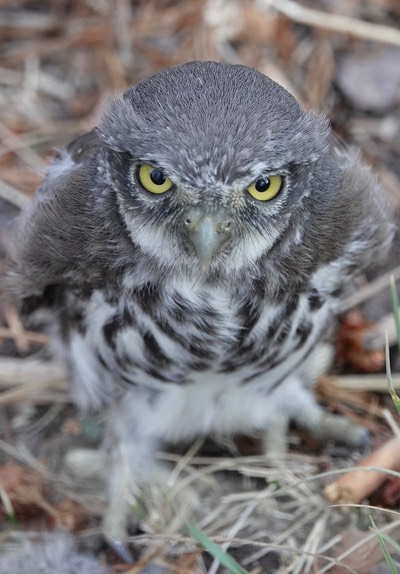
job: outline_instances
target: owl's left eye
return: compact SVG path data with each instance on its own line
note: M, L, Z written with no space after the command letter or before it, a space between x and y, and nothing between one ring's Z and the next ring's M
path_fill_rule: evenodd
M140 183L145 189L151 193L156 194L162 194L168 191L173 187L173 183L170 178L167 177L161 169L147 164L139 165L138 172L138 178Z
M284 184L284 178L279 175L273 175L269 176L264 176L259 178L251 185L247 189L248 193L255 199L262 201L268 201L276 197L282 189Z

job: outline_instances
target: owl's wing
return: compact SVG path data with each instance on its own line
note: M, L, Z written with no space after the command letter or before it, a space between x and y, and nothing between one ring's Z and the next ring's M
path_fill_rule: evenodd
M363 163L360 158L360 152L347 145L336 135L332 133L331 140L331 150L336 159L342 174L342 182L340 191L336 198L336 204L333 213L336 217L347 219L351 233L343 257L347 262L348 272L352 275L382 262L391 246L395 230L393 205L390 198L381 186L377 178L369 166Z
M78 164L83 162L89 158L93 153L97 149L101 146L101 141L98 134L96 129L92 129L92 130L86 133L79 136L72 141L66 146L65 151L68 153L74 164Z
M110 228L115 217L115 225L119 225L115 203L105 181L105 173L104 147L95 129L76 139L60 152L51 166L31 205L17 218L10 255L10 270L8 276L9 287L16 299L30 303L36 307L46 303L53 287L61 284L77 286L86 282L105 281L109 264L111 250L117 251Z

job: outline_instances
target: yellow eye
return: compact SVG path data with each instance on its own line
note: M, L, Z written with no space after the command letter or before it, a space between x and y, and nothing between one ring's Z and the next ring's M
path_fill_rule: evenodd
M247 188L248 193L255 199L261 201L268 201L276 197L282 189L284 184L284 177L277 175L273 175L268 177L261 177L257 179L254 183Z
M138 173L138 178L142 186L148 191L154 194L162 194L168 191L173 187L173 183L170 178L167 177L161 169L147 164L142 164L144 165L139 166Z

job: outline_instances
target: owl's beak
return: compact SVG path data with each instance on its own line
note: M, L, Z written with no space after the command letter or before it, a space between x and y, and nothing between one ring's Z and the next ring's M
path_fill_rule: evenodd
M231 234L233 225L232 217L227 210L223 208L213 211L208 211L197 206L189 209L186 213L184 222L190 239L196 251L202 271L206 271L212 260L215 255Z

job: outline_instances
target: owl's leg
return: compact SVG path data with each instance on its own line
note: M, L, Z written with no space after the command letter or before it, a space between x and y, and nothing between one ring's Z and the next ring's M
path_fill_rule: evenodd
M144 486L158 479L165 474L155 462L155 450L158 442L143 436L130 437L129 440L118 440L112 434L106 438L105 448L99 449L72 449L65 458L65 464L68 470L80 479L100 479L104 482L107 504L103 519L103 533L110 545L124 561L131 562L131 555L123 543L127 536L128 526L135 523L135 506L137 507Z
M158 443L149 437L137 436L116 443L110 451L108 463L109 467L109 477L107 482L108 490L108 502L103 521L103 533L115 545L122 544L127 535L128 525L136 522L135 509L140 503L140 497L144 486L155 481L157 476L162 472L155 461L155 453Z
M302 381L304 390L303 397L303 402L300 401L299 407L294 414L293 419L299 426L305 429L316 438L321 441L333 440L340 443L356 448L368 446L369 438L369 434L366 428L352 422L346 417L335 415L328 413L317 404L313 394L313 389L315 384L319 377L327 372L333 361L334 357L334 349L332 344L324 343L317 346L311 354L303 366L300 372L300 377Z
M145 516L145 524L151 529L157 529L168 524L179 515L179 519L183 524L198 508L198 497L196 491L189 485L181 485L168 466L157 462L155 456L161 441L151 437L138 435L121 442L112 452L110 460L110 476L108 484L108 504L103 521L103 532L113 546L121 545L126 538L128 527L136 523Z
M368 446L369 442L369 434L366 428L356 424L347 418L339 415L328 414L317 405L315 405L320 413L316 412L316 416L309 416L312 409L308 409L304 412L300 413L300 416L295 420L299 426L305 429L313 436L321 442L331 440L357 448L364 448Z
M368 443L369 434L365 427L355 424L345 417L327 413L322 407L318 405L311 391L304 387L304 382L298 377L290 377L282 386L280 393L286 388L285 398L276 403L276 413L269 418L264 438L264 449L267 454L281 454L287 451L287 432L289 424L292 420L297 426L306 430L320 442L331 440L354 447L365 447Z
M288 447L287 440L288 430L290 422L290 418L287 413L282 412L274 414L274 417L269 419L263 438L263 450L268 455L281 455L286 453Z
M103 532L108 542L120 559L127 563L132 563L132 556L122 541L126 536L127 514L128 496L128 490L125 482L118 477L118 472L113 471L109 475L110 465L109 455L102 449L93 449L79 448L68 451L64 462L68 471L80 479L102 479L107 497L107 506L103 520ZM125 489L127 494L124 496Z
M369 435L367 429L351 422L348 418L327 413L322 407L318 405L312 391L314 385L318 377L327 371L332 360L333 350L331 346L326 344L321 344L313 352L297 374L292 375L279 386L274 397L275 412L268 419L264 442L264 448L267 453L284 453L287 449L287 431L291 420L299 426L306 430L321 442L332 440L354 447L365 447L368 443Z

